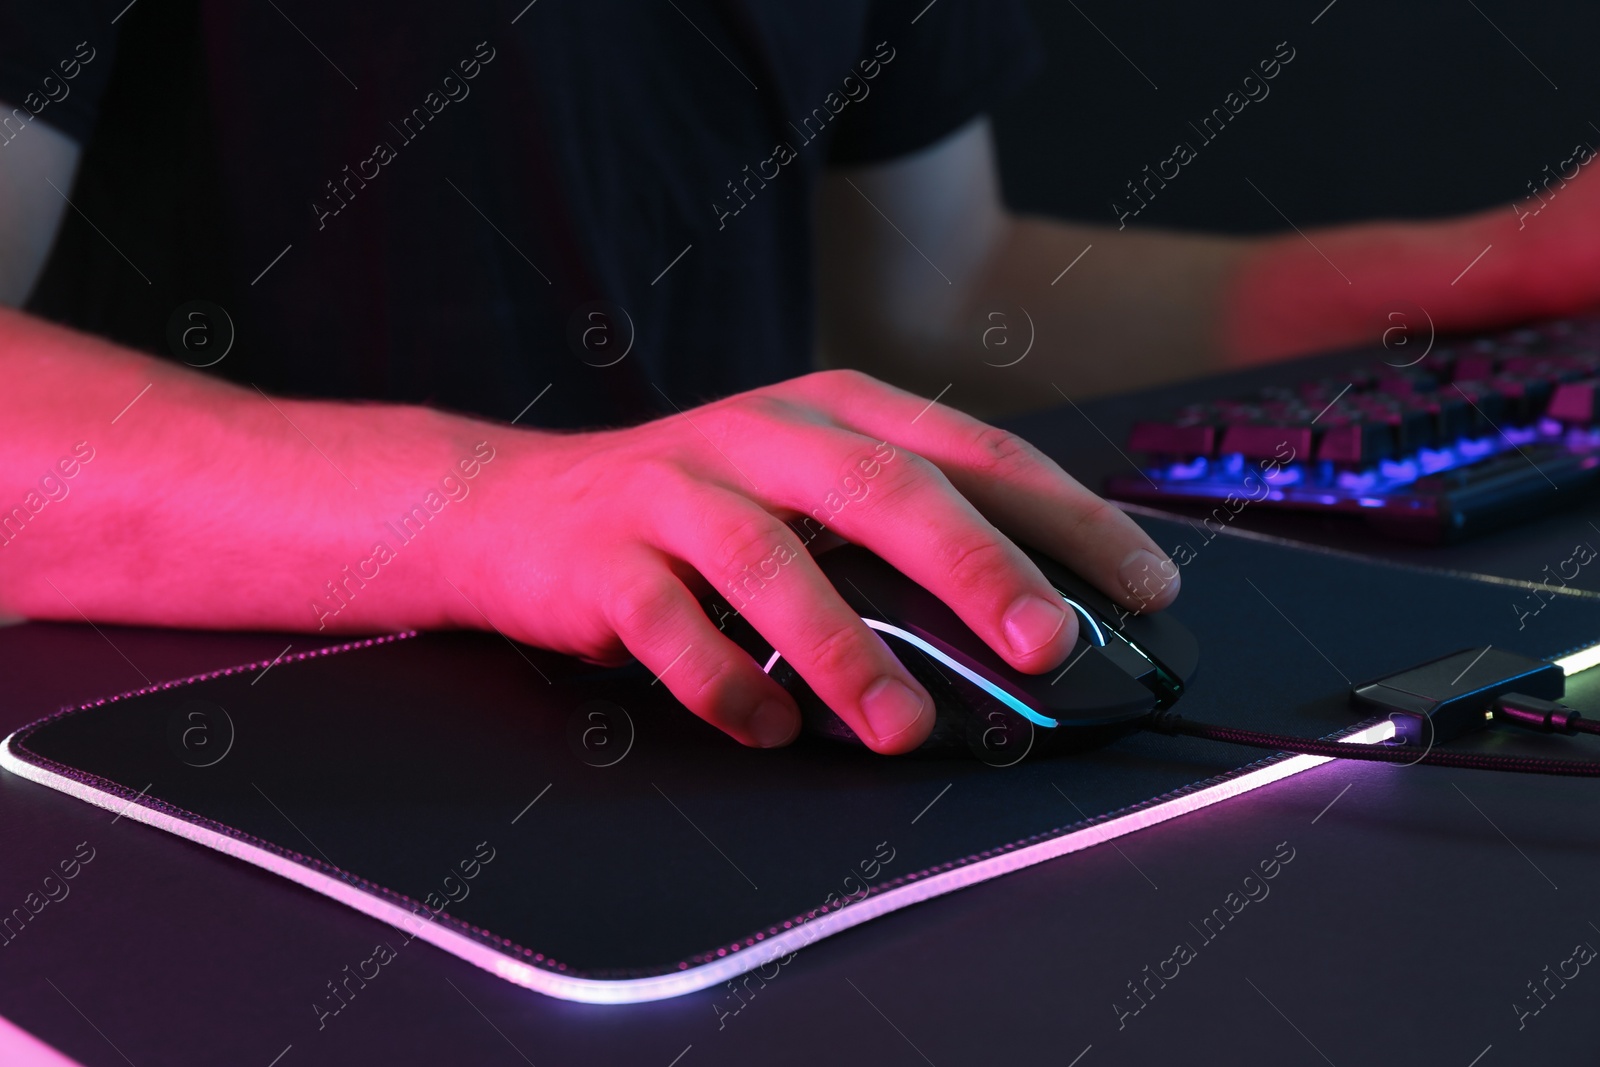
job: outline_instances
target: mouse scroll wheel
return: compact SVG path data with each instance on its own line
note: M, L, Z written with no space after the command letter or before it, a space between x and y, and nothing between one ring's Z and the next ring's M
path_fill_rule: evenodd
M1070 598L1063 595L1064 602L1076 612L1085 625L1080 627L1080 634L1093 645L1099 647L1104 647L1108 641L1100 625L1093 615L1084 607Z

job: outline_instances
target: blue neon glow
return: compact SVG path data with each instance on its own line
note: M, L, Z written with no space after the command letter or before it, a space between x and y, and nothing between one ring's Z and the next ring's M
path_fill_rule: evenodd
M1096 619L1081 605L1070 598L1063 596L1063 601L1074 610L1083 622L1088 626L1090 635L1089 642L1097 647L1102 647L1106 644L1107 640Z
M1448 469L1457 463L1456 457L1450 449L1435 450L1425 448L1418 451L1418 458L1421 469L1424 474L1429 474Z
M1408 459L1403 461L1381 460L1379 464L1379 469L1381 476L1395 483L1414 481L1419 475L1418 462Z
M1013 695L995 685L922 638L898 627L870 618L862 617L863 623L876 631L892 635L911 644L965 678L1033 723L1049 728L1058 727L1059 721L1035 711ZM1063 601L1074 610L1086 625L1089 643L1097 647L1104 647L1107 639L1095 618L1082 606L1070 598L1063 596ZM762 669L768 674L782 657L780 652L774 650Z
M1166 476L1173 479L1186 480L1203 477L1206 473L1209 464L1207 457L1198 457L1190 463L1174 463L1168 469Z
M1555 433L1560 433L1561 425L1551 420L1541 420L1541 425L1536 427L1506 427L1503 431L1506 440L1515 445L1525 445L1534 442L1541 434L1541 430L1546 422L1551 423Z
M1337 486L1356 493L1368 491L1376 485L1379 476L1373 471L1358 472L1341 472L1337 477Z
M1273 470L1263 471L1263 477L1268 483L1276 486L1297 484L1301 481L1304 471L1299 465Z
M1313 501L1325 504L1348 503L1363 507L1383 506L1383 494L1401 491L1421 477L1450 470L1532 443L1562 444L1572 452L1600 455L1600 427L1570 427L1545 417L1534 426L1512 427L1481 437L1464 437L1445 447L1420 449L1412 456L1378 461L1375 465L1357 471L1328 460L1308 460L1276 467L1265 460L1250 460L1236 453L1210 459L1202 458L1150 468L1146 473L1159 482L1164 481L1180 496L1222 499L1245 490L1254 499L1261 499L1259 486L1249 476L1256 473L1274 489L1265 499Z
M1058 720L1042 715L1011 694L1000 688L918 636L886 623L863 617L864 622L875 630L890 634L908 642L939 661L1011 708L1025 718L1039 725L1052 728L1059 725Z

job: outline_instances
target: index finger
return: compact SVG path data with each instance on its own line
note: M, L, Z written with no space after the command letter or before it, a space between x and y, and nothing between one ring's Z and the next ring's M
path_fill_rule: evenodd
M1090 491L1025 439L958 411L855 372L832 372L800 379L798 384L842 425L873 438L904 446L938 466L955 488L998 527L1062 562L1124 605L1139 610L1158 610L1172 603L1181 585L1177 566L1129 516ZM825 377L835 377L834 388L822 388Z

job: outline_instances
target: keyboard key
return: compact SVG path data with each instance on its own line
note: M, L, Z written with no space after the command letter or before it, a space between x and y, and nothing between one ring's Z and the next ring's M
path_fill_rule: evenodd
M1365 395L1351 399L1350 405L1366 419L1385 423L1391 427L1397 451L1402 454L1414 452L1418 449L1436 447L1438 442L1434 419L1431 411L1405 405L1397 398L1391 396Z
M1491 433L1497 433L1504 420L1506 404L1504 395L1487 382L1462 382L1453 384L1447 394L1441 394L1441 408L1436 416L1440 421L1440 432L1446 443L1450 443L1454 439L1446 436L1445 420L1453 417L1443 410L1443 402L1451 400L1449 393L1456 394L1454 399L1467 409L1460 416L1466 420L1465 428L1457 431L1457 435L1481 436Z
M1377 383L1378 391L1392 395L1407 397L1422 394L1431 394L1437 391L1438 383L1432 374L1418 368L1408 368L1401 370L1387 370L1380 374Z
M1507 376L1501 376L1490 380L1489 385L1502 397L1505 420L1514 425L1526 425L1537 421L1545 412L1554 388L1550 382L1538 379L1524 379Z
M1252 459L1276 458L1284 461L1291 455L1300 460L1312 455L1315 430L1309 426L1270 425L1234 425L1225 429L1219 451L1222 455L1238 453Z
M1385 422L1374 420L1364 420L1357 417L1341 416L1323 430L1315 459L1366 467L1395 455L1395 428ZM1326 417L1322 422L1330 422Z
M1546 411L1549 417L1570 425L1588 426L1597 423L1597 396L1600 392L1600 380L1593 380L1556 385Z
M1214 455L1218 428L1208 424L1181 425L1157 422L1138 422L1133 427L1129 440L1130 447L1133 451L1192 457Z
M1448 447L1463 437L1476 436L1474 432L1480 422L1474 409L1453 387L1448 392L1438 394L1437 398L1413 404L1411 410L1426 417L1429 424L1428 437L1431 442L1423 447Z
M1497 369L1495 357L1484 353L1472 352L1463 354L1454 361L1454 368L1453 380L1458 381L1471 381L1492 379Z

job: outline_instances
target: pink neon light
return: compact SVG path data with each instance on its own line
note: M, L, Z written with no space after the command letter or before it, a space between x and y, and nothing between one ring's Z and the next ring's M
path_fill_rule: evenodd
M529 966L450 928L423 921L394 902L271 851L138 804L21 759L15 751L16 733L0 744L0 766L27 779L261 867L398 928L513 983L560 999L599 1004L628 1004L670 998L714 986L825 937L901 908L1063 855L1070 854L1201 809L1329 762L1331 758L1305 755L1282 757L1258 769L1079 830L938 873L922 872L903 883L779 933L749 941L698 965L682 964L679 972L645 978L610 980L577 977ZM1350 743L1376 743L1393 735L1394 723L1387 721L1355 730L1339 740Z
M0 1016L0 1062L12 1067L83 1067L78 1061L72 1060L4 1018Z

